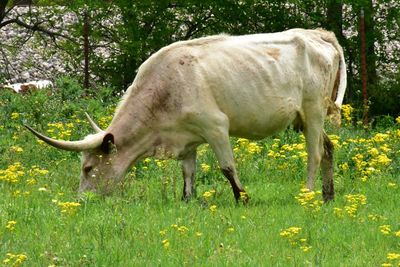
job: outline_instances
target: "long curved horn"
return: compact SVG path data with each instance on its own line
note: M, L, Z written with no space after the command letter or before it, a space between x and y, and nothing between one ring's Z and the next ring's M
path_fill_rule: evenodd
M104 132L94 121L89 115L86 111L85 114L89 122L92 127L97 133Z
M105 134L104 132L93 135L90 137L84 140L76 141L66 141L56 140L48 137L38 132L30 127L26 125L23 125L36 136L48 144L57 148L70 151L82 151L95 148L100 146L102 143Z

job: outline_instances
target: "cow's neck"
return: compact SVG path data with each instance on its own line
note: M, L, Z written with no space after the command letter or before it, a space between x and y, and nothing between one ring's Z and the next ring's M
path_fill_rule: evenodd
M138 158L146 156L154 156L163 157L169 153L162 143L163 138L162 138L159 127L161 114L154 105L154 98L150 95L141 96L140 94L128 98L123 101L117 111L110 125L106 131L113 134L115 139L116 145L121 149L125 156L130 158L133 164Z

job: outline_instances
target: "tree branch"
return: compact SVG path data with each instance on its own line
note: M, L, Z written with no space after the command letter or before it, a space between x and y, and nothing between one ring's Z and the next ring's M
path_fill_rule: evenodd
M44 28L39 25L43 22L38 22L34 24L28 24L18 19L11 19L0 23L0 28L4 27L7 25L15 23L16 24L22 27L32 31L35 32L40 32L52 37L53 41L55 38L56 37L61 37L69 40L75 43L77 42L70 37L60 33L51 31Z

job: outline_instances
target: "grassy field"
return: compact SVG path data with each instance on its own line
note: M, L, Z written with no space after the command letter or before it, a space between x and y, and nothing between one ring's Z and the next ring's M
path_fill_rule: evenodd
M197 177L197 197L188 203L180 201L183 182L179 162L146 159L131 170L122 189L107 197L89 194L79 199L76 192L79 183L80 163L79 154L60 151L39 142L21 126L28 123L51 136L66 139L78 139L89 133L89 125L84 120L83 109L89 109L103 126L107 124L113 109L93 104L96 100L82 101L82 106L69 104L57 96L48 97L40 93L30 99L5 95L0 98L0 154L0 264L9 266L400 266L400 118L388 120L387 126L370 129L349 125L350 111L348 105L344 110L344 127L327 129L335 145L335 178L336 200L324 206L320 191L308 192L302 188L306 179L304 141L302 135L291 131L257 142L241 139L232 139L239 175L251 198L247 205L236 204L229 184L222 176L211 151L204 145L199 150ZM317 188L322 188L319 180Z

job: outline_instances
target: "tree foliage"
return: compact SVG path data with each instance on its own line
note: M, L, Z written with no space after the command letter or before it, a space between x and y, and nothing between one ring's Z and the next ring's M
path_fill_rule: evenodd
M400 3L393 0L374 1L370 0L351 1L347 0L325 0L321 1L309 0L302 1L296 0L258 0L240 1L236 0L220 1L207 0L203 1L143 1L121 0L110 1L102 0L87 1L39 0L35 4L46 5L64 5L63 12L71 12L76 15L77 20L69 29L67 38L56 36L62 40L60 47L67 52L69 63L77 70L82 70L83 54L83 13L88 10L90 27L90 70L93 86L97 84L111 84L117 92L127 87L132 81L139 66L153 53L162 47L173 42L213 34L225 33L233 35L266 32L274 32L296 27L313 28L322 27L334 31L344 48L348 69L348 90L346 101L361 103L359 17L361 9L365 11L367 43L368 83L371 105L371 111L375 114L400 114L400 93L399 82L400 34Z

